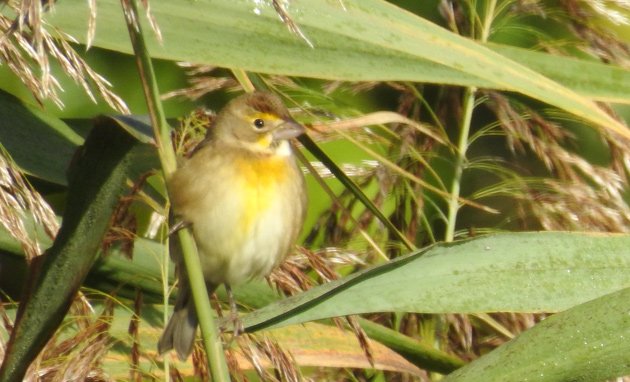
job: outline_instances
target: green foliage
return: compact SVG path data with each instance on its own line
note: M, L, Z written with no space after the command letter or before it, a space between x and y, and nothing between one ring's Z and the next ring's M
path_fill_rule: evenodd
M254 83L282 94L297 119L312 126L301 150L315 167L307 177L311 202L303 247L270 279L280 292L296 296L278 300L279 294L258 280L235 291L247 325L261 336L241 349L263 348L275 355L262 337L268 333L297 354L303 349L317 354L309 362L295 356L302 375L322 376L308 367L354 367L351 378L375 377L368 363L351 363L352 357L326 352L338 346L328 318L359 313L364 317L349 323L361 340L360 326L373 339L401 354L376 352L374 369L408 373L419 379L440 379L421 371L448 373L468 360L475 360L446 378L455 381L527 380L604 380L630 373L624 355L628 354L628 239L630 208L626 202L630 155L629 112L628 28L613 17L617 12L628 21L630 10L615 3L600 9L587 2L567 2L493 0L443 1L324 0L280 2L276 9L271 1L177 0L151 2L151 13L162 33L161 43L151 32L149 18L140 17L162 94L187 86L186 77L196 89L179 92L199 98L164 100L166 115L179 118L199 104L217 110L229 95L211 91L238 86L231 73L256 72ZM119 1L97 1L94 39L89 38L89 2L56 2L53 12L43 12L51 42L62 45L71 38L79 54L45 68L43 56L54 62L51 45L38 45L38 24L8 34L0 49L32 42L32 50L17 49L35 69L11 74L19 61L0 67L0 144L16 166L60 216L77 207L79 189L68 185L65 171L98 114L121 108L79 61L84 60L107 79L134 115L114 119L141 142L149 142L147 126L139 116L148 113ZM85 365L102 365L120 375L161 377L196 372L188 366L155 356L153 348L165 312L161 307L141 308L140 291L145 303L168 302L170 294L164 244L166 207L162 177L156 172L114 219L121 224L110 232L115 254L97 260L85 284L105 294L102 314L88 314L89 326L75 316L66 319L81 330L60 330L64 337L54 337L42 359L48 362L62 352L67 338L89 347L98 341L101 350L82 354L93 359ZM10 268L12 284L21 276L16 255L25 249L24 236L39 240L43 249L51 243L42 233L49 230L12 182L16 175L3 168L3 206L0 219L7 232L0 236L0 291L16 293L4 284ZM268 327L322 320L326 340L311 348L306 341L291 342L291 338L314 336L314 326ZM43 91L48 68L67 91L57 96L67 107L61 111L53 94ZM62 74L75 71L100 98L94 105L83 89ZM208 116L197 111L181 123L206 124ZM22 10L5 7L0 14L9 24ZM109 351L130 358L115 363L103 355ZM358 188L354 192L347 181L338 182L340 168ZM59 236L79 240L88 236L79 230ZM203 64L185 71L175 61ZM100 223L110 222L110 213L91 216ZM284 6L289 18L283 23L276 12ZM154 153L138 162L158 164ZM348 377L333 370L325 379ZM28 89L43 106L32 106ZM100 327L113 314L115 326ZM206 370L197 358L195 370ZM67 369L59 364L50 374ZM97 255L91 246L86 259ZM356 345L354 357L365 349ZM579 231L518 233L522 231ZM248 356L233 349L236 358Z
M113 214L126 187L126 178L134 178L151 168L150 147L141 144L128 134L114 125L102 121L92 131L70 170L68 196L71 201L65 210L62 226L53 244L44 256L40 256L33 261L12 334L11 342L4 356L0 377L0 381L11 381L23 379L29 365L41 351L63 319L85 277L97 258L105 234L109 227L109 221L102 218Z
M630 265L626 250L630 239L624 235L592 235L576 233L509 233L490 235L449 244L439 244L334 282L327 283L309 291L258 310L244 318L244 323L256 330L339 316L389 311L445 313L454 312L466 313L489 312L558 312L628 286L626 274Z
M473 380L496 381L512 380L517 381L532 379L543 381L559 381L564 380L595 381L606 380L615 376L628 374L630 370L627 359L628 350L626 337L630 334L630 319L627 313L627 301L630 294L630 289L626 288L574 307L551 317L504 346L448 376L444 381L469 381Z

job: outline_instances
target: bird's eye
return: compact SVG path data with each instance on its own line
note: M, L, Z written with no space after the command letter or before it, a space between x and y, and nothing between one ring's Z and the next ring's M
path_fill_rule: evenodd
M263 119L257 118L259 119L255 119L253 123L256 128L261 129L265 126L265 121Z

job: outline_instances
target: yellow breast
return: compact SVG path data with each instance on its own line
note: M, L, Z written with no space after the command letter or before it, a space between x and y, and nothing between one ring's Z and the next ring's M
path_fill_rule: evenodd
M263 215L276 198L282 197L282 190L284 182L290 181L289 177L290 171L290 165L286 157L276 156L260 157L238 158L235 162L235 168L240 185L240 190L244 204L244 213L242 216L242 226L245 230L249 229L254 221Z

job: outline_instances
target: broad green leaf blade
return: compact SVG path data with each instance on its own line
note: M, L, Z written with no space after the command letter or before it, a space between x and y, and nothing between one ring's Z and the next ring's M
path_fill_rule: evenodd
M427 75L434 78L429 82L455 83L449 76L455 71L462 85L485 87L518 92L558 107L625 136L630 136L630 131L599 108L594 103L544 76L477 43L448 31L428 21L381 0L347 0L343 2L323 0L294 0L288 10L315 47L310 47L301 39L287 31L270 3L227 0L200 0L192 3L186 0L153 3L151 8L161 28L164 38L163 46L155 42L149 47L154 56L261 72L313 77L354 80L361 75L363 79L427 81ZM99 1L97 29L94 45L129 53L130 47L126 37L118 2L114 0ZM87 13L86 4L60 2L48 21L77 38L85 40Z
M242 321L251 330L304 322L343 315L390 311L433 313L524 312L557 312L598 297L630 286L630 236L571 233L541 233L516 233L491 235L449 244L441 244L334 282L323 285L250 314Z
M162 300L163 286L161 282L161 267L160 262L164 257L165 246L159 243L151 240L137 238L134 244L134 253L132 259L121 253L111 252L97 260L86 279L85 285L105 293L125 298L134 299L141 290L144 303L158 303ZM396 331L371 321L359 318L359 323L369 337L395 351L415 365L425 370L448 373L464 365L463 361L434 347L432 344L408 337ZM0 290L14 296L19 296L19 289L23 284L26 271L26 263L19 243L5 231L0 228ZM252 309L265 306L281 298L268 284L259 280L255 280L249 283L235 287L234 292L238 304ZM151 321L155 331L147 342L142 344L145 348L154 349L159 328L163 328L164 322ZM216 292L221 301L229 301L225 291L222 287ZM159 314L154 312L148 316L154 317ZM122 330L127 333L128 325Z
M33 262L16 320L0 371L0 382L21 381L27 369L60 324L70 305L72 299L97 257L103 236L109 226L111 216L121 196L128 189L127 179L149 170L155 165L150 159L154 152L151 146L141 144L113 123L102 120L91 132L70 175L68 197L69 201L65 211L61 228L51 248Z
M487 47L540 73L560 83L564 86L583 96L600 101L630 104L630 70L615 66L576 58L559 56L541 52L498 44L486 44Z
M447 382L469 381L503 382L514 381L602 381L625 375L630 374L630 287L626 289L604 296L548 318L516 338L450 375L443 381Z
M62 121L50 116L35 108L30 108L10 94L0 91L0 145L10 154L12 158L22 170L30 174L53 183L66 185L66 177L65 173L67 165L77 147L83 142L83 138L74 131Z
M260 15L254 14L255 2L222 0L216 1L203 0L192 3L186 0L174 0L152 4L151 9L160 27L164 42L160 44L150 37L146 41L153 57L170 60L204 63L223 67L243 69L247 71L353 81L386 80L404 80L469 86L492 87L493 83L424 59L383 49L368 43L346 38L334 32L316 29L308 30L308 35L317 41L316 49L311 49L301 40L292 35L280 21L273 10L264 3ZM126 53L132 52L126 31L121 23L123 18L118 1L104 0L98 2L97 25L94 46ZM86 43L88 10L86 4L59 4L55 6L56 11L46 16L51 24L68 33L82 43ZM309 12L319 12L322 5L320 0L307 3ZM329 17L334 18L337 8Z

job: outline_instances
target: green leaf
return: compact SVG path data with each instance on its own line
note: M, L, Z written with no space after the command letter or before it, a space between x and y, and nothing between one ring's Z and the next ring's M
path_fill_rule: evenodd
M22 170L32 175L51 182L63 185L67 184L66 175L66 168L77 147L83 142L83 138L62 121L47 114L38 109L29 107L10 94L0 91L0 143Z
M557 312L598 297L630 286L628 275L630 271L630 235L603 235L572 233L542 233L516 233L491 235L450 244L440 244L353 275L312 289L304 293L263 308L245 317L243 321L249 331L345 315L389 311L433 313L526 312Z
M60 324L70 305L72 299L97 257L102 238L109 226L110 220L121 195L128 190L127 179L149 170L156 164L149 159L155 154L151 146L141 144L109 120L101 120L92 131L81 151L70 174L68 198L71 202L66 207L61 228L51 248L32 263L24 297L20 304L16 320L0 371L0 381L18 381L22 379L27 369Z
M153 3L151 9L162 31L165 42L147 41L152 56L166 59L187 61L268 73L346 80L407 80L484 87L518 92L558 107L603 127L630 137L630 131L599 108L592 102L537 72L487 48L469 39L464 38L382 0L346 0L342 2L323 0L295 1L290 4L289 12L315 47L309 47L303 40L289 32L269 3L226 0L200 0L192 3L186 0ZM94 45L128 53L131 49L126 36L119 3L115 0L99 1L97 27ZM88 14L86 4L60 2L48 19L51 24L85 42Z
M134 244L134 253L132 259L114 250L97 260L86 279L85 285L103 292L125 298L134 299L141 290L144 303L158 303L162 301L163 286L161 280L161 262L164 258L165 245L151 240L137 238ZM464 365L463 361L434 347L430 343L411 338L391 329L365 319L359 318L359 323L370 338L383 344L404 357L415 365L426 370L448 373ZM0 228L0 290L19 296L19 288L23 283L26 272L26 262L19 243L5 231ZM265 306L281 298L266 282L254 280L246 284L235 287L234 293L239 304L253 309ZM229 301L225 291L222 287L216 291L220 301ZM143 347L154 348L157 332ZM161 328L164 322L152 321L153 326ZM49 245L44 236L42 245ZM121 331L127 334L128 324ZM155 311L150 317L160 316ZM27 225L27 229L32 229L33 225Z
M548 318L516 338L447 377L444 382L473 381L602 381L629 374L630 370L630 307L630 287L588 302Z
M587 60L561 56L498 44L486 44L487 47L528 67L558 82L583 96L600 101L630 104L630 70L615 66Z

